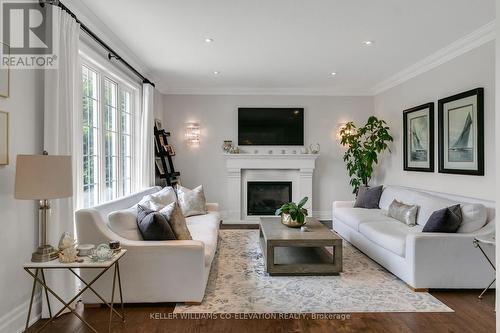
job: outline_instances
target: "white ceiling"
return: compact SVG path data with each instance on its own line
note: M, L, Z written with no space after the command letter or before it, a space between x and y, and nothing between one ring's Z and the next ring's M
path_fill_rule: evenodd
M252 0L83 0L86 6L118 36L121 40L150 70L161 92L201 93L268 92L319 94L370 94L374 86L495 19L495 0ZM376 41L372 46L362 45L365 40ZM214 38L214 43L206 43L204 38ZM335 77L330 72L338 72Z

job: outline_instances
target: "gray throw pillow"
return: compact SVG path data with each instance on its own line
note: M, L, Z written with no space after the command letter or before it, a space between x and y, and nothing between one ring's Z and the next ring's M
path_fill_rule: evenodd
M457 232L462 222L462 213L460 204L438 210L432 213L425 225L422 231L425 232L432 232L453 233Z
M357 208L378 209L379 207L379 203L381 195L383 190L383 186L369 187L361 186L358 190L358 194L353 208Z
M184 217L178 204L175 202L168 205L159 212L168 220L168 221L175 235L178 240L191 240L192 238L191 234L187 227L186 221Z
M206 208L206 201L204 193L203 186L201 185L191 190L177 184L176 191L179 205L181 209L183 215L186 217L197 215L202 215L207 213Z
M418 205L407 205L398 201L395 198L389 207L388 212L388 216L393 218L406 224L409 226L415 226L416 224L418 209Z
M137 207L137 225L143 239L152 241L167 240L175 240L176 237L167 219L161 214L155 211L139 205Z

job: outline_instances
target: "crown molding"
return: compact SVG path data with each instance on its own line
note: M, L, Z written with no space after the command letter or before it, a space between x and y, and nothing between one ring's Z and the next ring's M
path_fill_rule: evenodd
M272 96L349 96L369 96L372 94L367 91L337 91L329 89L289 88L244 88L223 87L219 88L199 88L171 89L161 90L161 93L165 95L256 95L263 96L267 95Z
M383 81L375 85L371 90L370 95L377 95L389 89L399 85L406 81L441 65L467 52L495 39L495 21L491 21L485 25L434 53L418 62L405 69Z

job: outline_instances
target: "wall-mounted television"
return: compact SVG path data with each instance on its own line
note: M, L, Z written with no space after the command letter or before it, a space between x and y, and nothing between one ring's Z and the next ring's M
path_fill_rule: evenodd
M243 146L304 146L304 108L251 108L243 107L238 109L238 145Z

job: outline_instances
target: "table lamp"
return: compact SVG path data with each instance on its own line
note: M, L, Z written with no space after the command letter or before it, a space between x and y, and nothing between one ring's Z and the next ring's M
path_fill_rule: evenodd
M39 200L39 207L40 239L38 248L32 255L32 262L45 262L58 258L58 253L56 249L48 244L47 238L48 232L47 225L50 206L50 199L66 198L72 196L72 177L71 156L48 155L48 153L44 151L43 155L18 155L16 163L15 194L15 199L30 200Z

